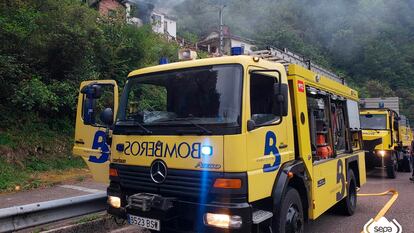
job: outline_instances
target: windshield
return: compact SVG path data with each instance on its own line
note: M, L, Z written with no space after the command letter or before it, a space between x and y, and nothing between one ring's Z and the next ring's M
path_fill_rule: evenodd
M363 114L365 115L360 115L360 121L362 130L363 129L373 129L382 130L387 129L387 119L386 114Z
M241 102L242 76L242 69L241 65L218 65L184 69L145 75L131 78L127 81L121 102L117 121L117 125L128 124L139 124L147 128L177 125L202 129L214 125L240 126ZM200 124L206 126L200 128Z

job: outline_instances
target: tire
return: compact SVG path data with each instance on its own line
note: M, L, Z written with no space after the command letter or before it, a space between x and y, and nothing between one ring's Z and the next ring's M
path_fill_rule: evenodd
M347 183L347 194L349 194L338 203L338 207L336 209L341 213L348 216L352 216L355 212L355 211L357 204L357 189L355 176L353 170L348 170Z
M282 201L279 214L276 214L274 220L274 225L273 229L275 229L277 233L304 233L304 216L302 204L300 196L296 189L289 187L286 192Z
M389 157L389 160L385 162L387 175L388 178L395 179L397 175L398 167L398 159L396 155L394 153L393 155Z
M403 172L409 172L413 171L411 169L411 164L410 157L407 155L406 157L405 155L401 161L401 169L398 170L401 170Z

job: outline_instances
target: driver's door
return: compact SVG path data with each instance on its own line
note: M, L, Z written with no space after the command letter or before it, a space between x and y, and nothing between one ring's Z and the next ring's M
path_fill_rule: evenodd
M106 108L111 108L116 114L118 106L118 87L116 81L112 80L97 80L95 81L85 81L81 83L78 99L76 119L75 137L73 150L73 154L80 157L85 161L91 172L95 181L106 183L109 181L109 162L110 150L109 146L106 142L106 134L111 133L100 120L100 113ZM101 93L99 98L90 99L82 90L91 85L97 85L101 88ZM89 115L85 115L87 111ZM87 116L89 119L85 120Z

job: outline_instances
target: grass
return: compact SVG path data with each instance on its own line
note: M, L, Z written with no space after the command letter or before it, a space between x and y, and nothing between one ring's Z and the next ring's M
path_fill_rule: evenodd
M73 223L75 224L81 224L89 222L102 218L102 215L98 214L92 214L81 218L78 220Z
M3 158L0 158L0 190L10 190L23 183L30 178L30 176L26 171L22 171L22 169L17 166L16 165L7 163Z
M8 163L2 158L0 158L0 192L12 191L17 189L24 190L36 188L49 184L59 183L56 180L51 183L46 180L38 178L40 174L48 172L59 172L75 168L85 168L85 165L82 159L78 157L67 157L65 158L60 158L44 160L35 160L29 159L27 162L27 167L22 167L18 165ZM79 181L80 179L79 177L83 180L87 177L81 176L77 176L76 180Z
M21 189L30 189L39 187L45 184L45 180L40 178L42 173L66 171L72 169L78 169L86 167L82 159L71 155L71 150L73 143L74 123L68 119L50 119L45 120L37 116L12 113L8 115L3 114L1 118L7 116L0 124L0 192L11 191ZM60 182L55 180L54 182Z

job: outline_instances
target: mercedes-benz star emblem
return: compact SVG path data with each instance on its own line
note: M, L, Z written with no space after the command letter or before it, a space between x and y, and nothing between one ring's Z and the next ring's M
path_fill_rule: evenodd
M150 175L152 180L156 183L162 183L165 181L167 174L167 168L165 164L162 160L157 160L153 162L150 169Z

